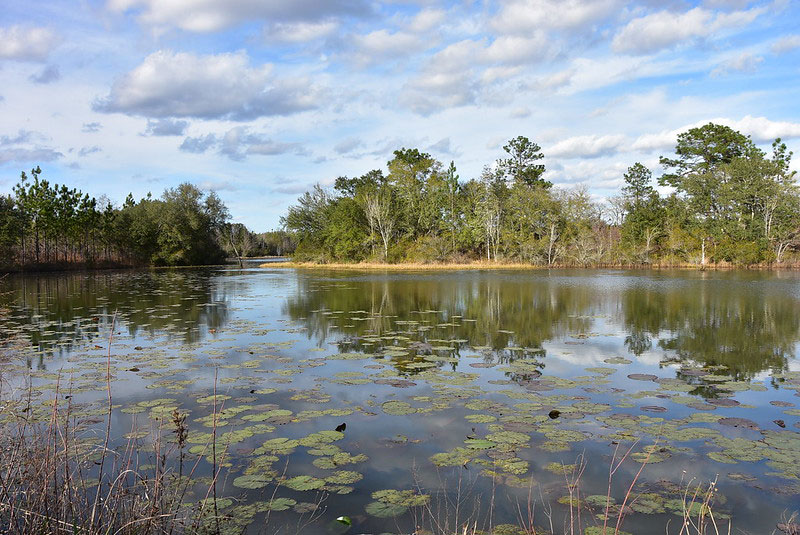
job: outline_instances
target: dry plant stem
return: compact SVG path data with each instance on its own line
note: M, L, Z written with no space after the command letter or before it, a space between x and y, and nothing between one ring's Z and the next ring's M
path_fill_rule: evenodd
M572 478L571 480L566 468L562 466L569 496L569 529L570 535L575 535L575 513L573 508L575 503L579 501L579 483L586 466L583 454L580 454L576 460L576 464L571 473ZM580 509L580 505L578 502L577 515L577 527L579 534L581 524Z
M548 522L550 533L554 533L554 529L552 515L552 505L546 502L543 495L541 487L539 487L539 494L542 505L543 511L545 515L548 519Z
M535 519L535 501L533 498L533 488L534 482L532 476L529 480L528 492L526 504L526 516L523 513L520 506L519 500L516 501L516 505L518 521L525 533L535 535L536 530L534 525Z
M212 470L213 475L212 484L214 515L215 518L216 532L220 533L218 506L217 503L217 478L218 474L217 470L216 447L217 413L217 390L218 368L215 368L214 381L212 424L213 422L212 435L212 453L213 461Z
M106 369L107 397L108 401L107 422L106 432L103 447L99 468L98 481L94 502L91 513L89 525L89 531L93 533L96 522L99 522L99 514L98 510L99 502L102 486L103 473L105 461L111 430L111 419L113 406L112 402L110 365L111 361L111 348L113 340L117 311L115 311L112 318L107 355Z
M678 535L682 535L685 531L688 535L690 531L689 527L690 525L696 528L690 516L688 511L690 511L692 506L695 501L699 487L696 488L691 500L687 511L686 502L690 486L694 480L694 478L689 481L689 482L683 496L683 521L681 529Z
M650 448L637 473L633 479L624 497L617 520L614 533L618 535L624 515L623 513L635 485L648 462L652 453L657 445L657 440L653 448ZM626 455L626 456L630 453L630 449Z
M74 522L75 513L74 510L74 501L75 497L73 493L73 489L74 485L71 476L72 472L69 467L69 443L70 432L69 428L70 416L72 413L72 397L73 393L72 389L73 379L71 376L70 381L69 393L67 397L67 413L64 419L65 425L64 432L62 435L63 457L63 466L65 481L65 486L67 494L65 498L68 509L68 517Z

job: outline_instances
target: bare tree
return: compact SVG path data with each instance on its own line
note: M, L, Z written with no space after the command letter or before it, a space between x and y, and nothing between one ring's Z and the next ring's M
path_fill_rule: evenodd
M385 261L388 256L388 244L394 233L396 220L393 214L390 192L384 191L368 192L364 198L364 210L371 229L376 229L381 237L383 245L383 258Z

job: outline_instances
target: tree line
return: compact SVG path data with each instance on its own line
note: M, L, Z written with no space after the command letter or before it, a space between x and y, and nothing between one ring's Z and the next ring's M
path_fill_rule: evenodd
M231 223L228 209L215 192L205 192L188 182L166 190L159 199L149 195L137 201L130 193L120 208L106 200L100 201L75 188L51 183L42 177L42 170L37 166L28 174L23 172L11 195L0 195L0 269L34 269L66 267L76 265L91 267L166 265L199 265L219 263L232 256L287 254L294 249L294 238L288 233L281 231L255 234L239 223Z
M722 263L741 265L784 263L794 257L800 241L800 194L790 165L792 153L776 138L770 155L757 147L751 138L726 126L710 123L679 134L674 154L659 158L665 173L655 181L649 168L635 162L622 177L625 185L617 195L602 203L593 202L585 186L561 190L545 180L542 147L522 135L511 140L503 147L506 156L485 167L479 177L461 181L453 161L446 167L427 153L405 148L394 151L387 170L372 170L359 177L338 177L331 191L318 185L301 196L281 220L287 229L297 234L298 243L294 259L317 262L461 262L478 260L522 262L540 265L666 265ZM656 183L669 193L659 193Z

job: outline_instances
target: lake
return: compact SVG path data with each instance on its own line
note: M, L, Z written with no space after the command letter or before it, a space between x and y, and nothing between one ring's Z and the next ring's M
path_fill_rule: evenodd
M169 416L175 409L189 414L186 458L199 482L185 501L200 501L213 464L223 466L217 490L217 506L248 532L359 533L451 532L463 525L510 534L535 524L539 533L568 533L580 523L586 533L601 533L608 501L610 534L622 509L622 531L639 534L680 533L684 507L695 513L713 481L711 509L720 531L768 533L800 507L800 320L800 274L794 272L569 270L434 272L372 272L219 267L215 268L7 276L2 282L0 299L9 309L0 337L23 336L27 346L4 374L4 394L25 392L29 373L34 403L46 408L56 395L89 421L86 434L105 430L106 364L110 353L113 403L112 446L119 448L136 441L146 453L157 434L171 438ZM143 455L138 469L145 473L161 461ZM165 465L175 471L178 455L174 448ZM207 444L215 436L216 459Z

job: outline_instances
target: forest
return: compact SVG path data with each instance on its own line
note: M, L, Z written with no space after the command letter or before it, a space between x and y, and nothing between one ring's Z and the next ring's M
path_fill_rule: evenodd
M188 182L166 190L160 198L154 198L149 194L137 202L130 193L121 207L116 207L106 199L100 201L74 188L49 183L38 166L28 174L23 172L11 195L0 195L0 270L41 269L57 269L73 267L111 267L201 265L220 263L227 257L281 255L291 252L295 246L292 236L282 231L253 233L240 223L231 223L228 209L214 192L204 192Z
M800 239L800 193L790 166L792 155L779 138L774 141L770 155L758 147L751 138L724 125L710 123L679 134L674 154L659 158L664 174L655 180L650 169L638 162L628 167L621 192L602 203L593 202L587 187L557 188L545 179L542 147L522 135L504 145L505 157L485 167L479 177L461 181L453 161L447 166L419 149L398 149L387 165L388 173L374 169L359 177L338 177L331 191L318 185L301 196L282 219L286 229L297 234L298 244L293 259L309 262L461 263L479 261L525 263L545 266L642 265L787 265L795 262Z

